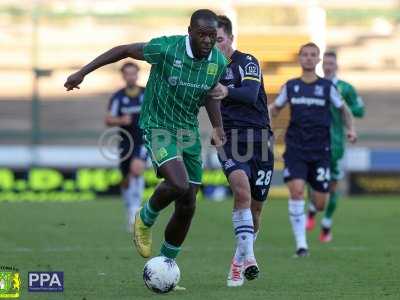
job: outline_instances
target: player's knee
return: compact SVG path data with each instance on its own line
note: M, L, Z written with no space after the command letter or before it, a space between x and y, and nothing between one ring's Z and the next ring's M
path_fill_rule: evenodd
M144 162L138 159L134 159L131 164L130 167L130 174L133 176L141 176L144 170Z
M171 182L170 185L174 191L178 196L180 196L184 195L189 191L190 185L188 181L177 181L175 182Z
M291 198L294 199L304 199L304 191L300 189L295 189L291 191Z
M126 189L129 187L129 177L127 176L124 178L123 179L120 184L121 188Z
M234 199L236 203L236 204L240 204L247 205L249 204L251 200L251 196L249 191L247 188L238 186L240 187L236 187L233 189Z
M318 212L319 210L320 212L324 210L325 208L325 201L323 200L318 200L320 201L315 201L314 205Z

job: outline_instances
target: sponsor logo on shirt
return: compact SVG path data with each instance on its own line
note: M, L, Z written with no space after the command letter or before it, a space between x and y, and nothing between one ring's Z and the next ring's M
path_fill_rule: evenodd
M141 106L132 106L130 107L125 107L121 108L122 115L123 114L132 114L139 113L141 110Z
M180 80L178 80L178 77L174 76L170 76L168 79L168 83L172 86L178 86L176 85L183 86L193 88L195 88L205 90L210 90L211 88L210 86L204 83L201 84L197 83L187 82Z
M299 105L316 106L325 106L325 104L326 100L324 99L315 98L301 97L295 97L291 98L291 103L294 105Z

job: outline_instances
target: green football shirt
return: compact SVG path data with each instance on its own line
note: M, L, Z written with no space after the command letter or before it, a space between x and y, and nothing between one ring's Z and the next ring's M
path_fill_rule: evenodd
M140 117L140 127L144 129L149 128L164 128L172 130L183 129L190 129L197 130L198 126L197 116L201 105L203 104L205 96L210 89L217 84L227 65L227 61L223 54L214 46L208 58L200 60L194 58L188 36L165 36L152 39L144 48L144 59L151 64L150 76L146 86L146 89Z
M345 144L345 132L344 123L342 119L341 111L335 107L331 106L332 125L331 126L331 141L332 157L334 160L339 159L343 156L344 152ZM345 81L335 78L331 81L333 81L337 88L340 94L354 116L359 118L363 117L364 113L364 104L361 98L356 91L352 85Z

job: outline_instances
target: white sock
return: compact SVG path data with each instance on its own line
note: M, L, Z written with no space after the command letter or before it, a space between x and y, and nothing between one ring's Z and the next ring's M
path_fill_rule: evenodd
M253 248L254 238L254 227L250 208L245 209L234 209L232 215L232 220L235 233L236 241L236 245L235 260L238 262L242 262L244 258L249 259L247 258L254 259L254 252Z
M144 182L143 177L137 177L131 176L129 180L129 189L128 187L130 197L130 201L128 209L128 212L132 219L134 220L135 215L137 211L140 207L141 205L144 186Z
M305 228L306 221L306 217L304 213L305 200L295 200L289 199L289 217L291 224L296 243L296 248L298 249L303 248L308 249L306 238L306 226Z
M143 177L135 177L131 176L129 179L129 187L126 189L122 189L122 194L124 201L127 213L128 223L128 229L130 226L134 221L136 213L140 207L142 201L142 197L144 188L144 181Z
M321 220L321 223L322 227L327 228L331 228L332 224L332 219L329 219L325 217Z
M127 223L127 230L130 231L131 229L131 225L133 224L134 220L134 215L132 215L131 210L131 197L129 188L121 188L121 192L124 203L124 205L126 209Z

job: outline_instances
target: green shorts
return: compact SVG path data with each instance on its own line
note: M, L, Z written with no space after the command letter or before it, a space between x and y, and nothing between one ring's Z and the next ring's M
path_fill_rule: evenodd
M331 172L331 180L336 181L343 179L344 175L344 173L342 163L342 159L332 159L331 162L330 170Z
M343 165L344 149L345 148L340 145L334 145L333 143L331 151L331 163L330 168L331 176L331 180L336 181L342 180L344 176Z
M203 168L202 169L201 148L200 135L198 131L190 130L178 130L174 132L170 130L159 128L148 128L143 130L143 134L145 145L151 156L152 162L158 177L160 177L157 171L163 164L173 159L178 159L183 161L189 177L189 182L195 184L201 184Z

